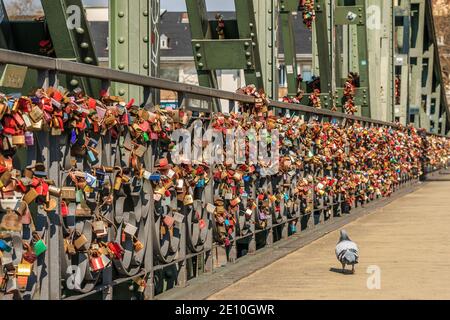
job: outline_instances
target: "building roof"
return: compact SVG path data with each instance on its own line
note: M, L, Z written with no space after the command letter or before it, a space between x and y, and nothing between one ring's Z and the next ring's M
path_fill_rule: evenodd
M165 34L169 39L169 49L161 49L161 57L168 57L172 58L183 57L192 57L192 51L190 30L188 22L183 18L187 17L186 12L166 12L162 15L160 27L160 35ZM104 58L108 57L108 37L109 29L107 21L90 21L91 35L94 41L96 53L99 58ZM311 54L312 50L311 31L306 28L302 22L301 15L293 16L294 20L294 32L296 40L296 54ZM225 20L235 19L235 12L221 12ZM15 20L24 20L34 18L30 16L21 16L11 18ZM279 53L283 53L281 36L278 36L280 44ZM213 20L216 12L208 12L209 19Z
M161 57L187 57L192 56L191 38L189 24L182 21L186 13L182 12L167 12L161 17L160 34L165 34L169 39L169 45L170 49L161 49ZM294 32L296 40L296 54L312 54L312 33L304 25L300 15L294 16ZM234 19L236 14L233 12L220 12L223 16L225 20ZM215 12L208 12L208 18L214 20ZM283 53L281 37L279 35L280 43L279 53Z

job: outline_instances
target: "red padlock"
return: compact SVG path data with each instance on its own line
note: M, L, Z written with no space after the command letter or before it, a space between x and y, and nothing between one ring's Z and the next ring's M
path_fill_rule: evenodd
M67 205L65 201L61 201L61 216L63 217L67 217L69 213L69 210Z
M99 256L92 256L90 260L90 264L93 271L99 271L105 268L102 258Z
M108 244L108 248L114 255L117 259L121 260L124 251L122 247L118 243L114 242L109 242Z

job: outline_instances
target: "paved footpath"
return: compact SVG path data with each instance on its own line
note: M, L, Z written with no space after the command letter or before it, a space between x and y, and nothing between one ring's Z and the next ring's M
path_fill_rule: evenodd
M450 299L450 181L434 181L428 183L421 188L396 200L384 207L345 226L351 239L358 243L360 251L360 262L356 267L356 274L344 274L332 270L341 268L334 254L334 249L338 239L338 230L330 233L222 290L209 297L209 299ZM369 290L367 286L368 278L375 280L377 275L366 273L369 266L377 266L380 270L380 289Z

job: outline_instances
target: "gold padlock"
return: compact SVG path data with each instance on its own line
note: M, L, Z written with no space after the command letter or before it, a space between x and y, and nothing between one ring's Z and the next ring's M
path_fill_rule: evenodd
M86 248L83 247L87 244L88 241L85 235L81 234L74 242L74 245L77 250L81 250Z
M135 252L137 252L143 249L144 247L143 243L141 241L137 240L136 240L133 245L134 247Z
M67 186L61 188L60 193L62 199L71 200L76 200L76 188L74 187ZM49 190L50 192L50 187Z
M183 203L185 206L192 205L193 203L193 198L191 194L186 194L188 195L185 195L183 202Z
M118 191L118 189L119 191L122 184L122 177L120 176L116 176L114 183L114 190Z

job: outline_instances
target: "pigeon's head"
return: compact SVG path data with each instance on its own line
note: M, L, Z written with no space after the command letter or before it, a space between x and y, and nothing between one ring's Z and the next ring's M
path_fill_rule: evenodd
M340 229L340 237L339 242L346 240L350 241L350 238L349 238L347 233L346 230L342 229L341 231Z

